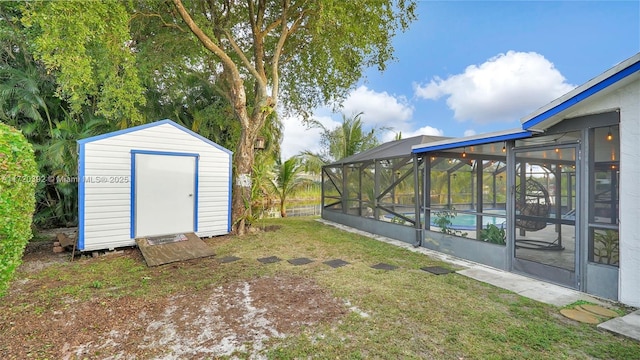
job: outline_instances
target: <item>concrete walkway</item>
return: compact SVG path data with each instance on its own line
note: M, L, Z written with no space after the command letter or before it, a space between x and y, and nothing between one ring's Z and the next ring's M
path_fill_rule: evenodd
M598 325L597 327L620 335L640 341L640 309L623 317L620 317L609 320Z
M559 307L565 306L580 300L606 306L610 301L594 297L582 292L501 270L477 263L421 247L416 248L412 245L401 241L366 232L323 219L317 220L331 226L403 248L413 252L417 252L465 269L456 271L458 274L505 289L534 300ZM597 327L640 341L640 310L623 317L615 318L601 324Z

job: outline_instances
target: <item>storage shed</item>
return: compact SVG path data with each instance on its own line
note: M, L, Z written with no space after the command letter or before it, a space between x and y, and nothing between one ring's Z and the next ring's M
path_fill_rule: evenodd
M169 120L163 120L143 125L84 139L78 141L79 207L78 249L84 251L107 249L136 245L135 238L194 232L200 238L228 234L231 228L231 202L232 152L206 138Z

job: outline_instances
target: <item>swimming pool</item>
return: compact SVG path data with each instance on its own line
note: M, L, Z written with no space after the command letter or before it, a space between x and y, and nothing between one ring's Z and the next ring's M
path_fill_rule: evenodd
M449 228L456 230L476 230L476 223L477 217L475 214L463 213L458 212L455 216L450 218L451 224ZM500 228L506 228L506 218L504 217L487 215L482 215L482 227L486 228L490 223ZM430 225L433 227L440 227L436 224L437 214L438 210L432 210L430 220ZM486 213L500 215L505 215L505 210L489 210L484 212ZM413 219L414 217L414 213L403 213L404 216ZM395 218L395 216L391 214L387 214L383 216L389 219ZM424 216L421 216L422 221L424 222Z
M456 216L449 219L451 222L450 228L458 230L476 230L476 224L477 218L475 214L457 213ZM502 217L490 216L482 216L482 227L486 228L487 225L492 224L500 228L500 227L505 228L506 218ZM439 227L435 222L437 218L432 211L430 219L430 225L435 227Z

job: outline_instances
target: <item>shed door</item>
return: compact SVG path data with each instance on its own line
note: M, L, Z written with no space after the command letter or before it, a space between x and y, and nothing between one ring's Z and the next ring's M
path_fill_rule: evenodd
M133 152L134 178L134 211L133 218L136 238L142 237L190 232L196 231L197 187L197 154L169 153Z

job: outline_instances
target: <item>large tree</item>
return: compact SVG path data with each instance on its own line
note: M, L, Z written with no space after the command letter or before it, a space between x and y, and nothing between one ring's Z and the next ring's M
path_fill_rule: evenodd
M100 1L61 1L25 2L22 11L22 22L28 29L30 46L37 60L42 62L50 73L54 74L57 86L56 95L68 104L71 116L78 120L88 111L95 116L99 116L121 128L144 122L139 107L145 103L143 88L139 80L135 54L129 33L130 9L124 2L116 0L104 0Z
M23 14L25 2L0 2L0 122L4 122L20 130L34 147L39 173L43 178L52 179L48 176L72 177L77 174L76 139L94 135L112 130L109 125L114 123L106 122L104 118L95 117L95 104L81 104L82 111L72 111L70 105L59 92L58 71L51 68L47 68L43 62L35 60L33 53L36 49L33 37L39 35L40 31L23 26ZM33 218L33 224L39 227L68 226L75 224L77 220L77 183L67 182L49 181L36 182L36 213Z
M244 219L250 214L251 208L245 205L250 197L252 168L254 159L254 142L267 117L282 103L282 107L293 111L308 112L318 105L339 101L361 76L367 67L377 66L381 71L392 57L393 51L391 41L397 30L404 30L414 18L414 0L369 0L353 1L317 0L280 0L212 1L208 2L173 0L177 12L191 32L218 62L214 76L232 107L235 117L241 123L241 136L236 149L234 162L236 174L234 185L233 214L239 235L244 232Z
M212 101L222 97L241 130L234 156L233 220L238 234L245 233L245 219L251 218L250 195L255 141L269 118L275 115L276 110L306 115L320 104L338 104L369 67L378 67L381 71L393 57L392 39L398 30L405 30L414 18L415 0L363 0L359 1L327 0L223 0L219 1L179 0L156 2L122 2L115 0L86 2L27 2L27 16L23 21L37 34L34 51L51 71L57 72L60 96L77 108L82 104L96 104L96 113L122 125L141 121L137 108L146 102L141 97L145 75L161 87L185 70L198 70L219 94Z

